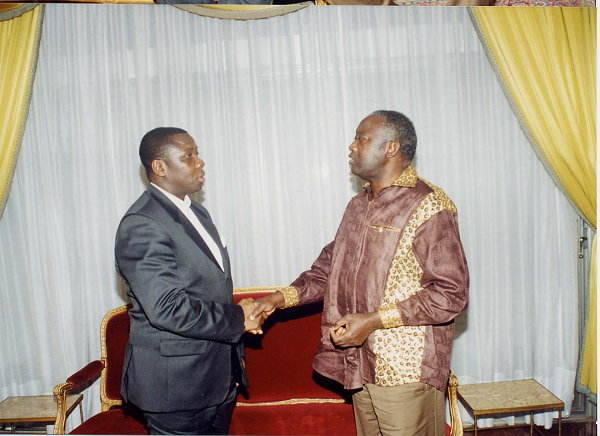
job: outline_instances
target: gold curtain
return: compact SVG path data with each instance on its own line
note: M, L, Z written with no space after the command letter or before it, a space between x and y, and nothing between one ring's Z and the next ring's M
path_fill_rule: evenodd
M596 258L596 240L594 239L592 254L592 259L590 283L590 287L592 291L590 297L587 328L586 333L586 340L583 358L580 373L580 383L589 388L592 393L597 394L596 388L597 384L597 344L596 340L597 328L597 295L596 291L597 285L597 266L595 262ZM595 338L589 341L588 338Z
M596 230L596 8L553 8L474 8L470 11L472 20L488 55L490 61L526 136L558 187L564 192L580 215ZM596 237L592 244L590 303L588 315L588 326L585 343L582 376L581 382L596 395Z
M44 6L38 6L33 9L23 13L19 16L0 22L0 174L0 219L4 211L18 158L22 138L26 122L37 62L37 57L44 11ZM24 12L17 7L10 10L5 9L2 13Z

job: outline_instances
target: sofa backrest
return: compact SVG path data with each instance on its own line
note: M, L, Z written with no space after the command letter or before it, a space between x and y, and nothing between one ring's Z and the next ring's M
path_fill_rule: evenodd
M132 305L125 305L112 310L107 313L103 319L101 326L101 337L102 357L105 367L101 375L101 397L103 405L103 410L107 410L110 406L120 405L122 401L120 391L125 349L129 338L130 320L128 310Z
M314 372L312 364L320 339L322 303L275 311L265 322L262 335L245 334L244 340L246 347L246 369L250 385L247 392L238 396L238 402L264 402L303 398L316 399L336 399L345 398L342 386ZM272 291L260 292L239 292L234 291L234 301L238 302L242 298L257 298L270 294Z

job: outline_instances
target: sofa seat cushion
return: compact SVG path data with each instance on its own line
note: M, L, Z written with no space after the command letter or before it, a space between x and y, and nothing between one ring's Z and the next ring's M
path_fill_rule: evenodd
M329 435L335 436L340 435L354 436L356 433L352 405L348 403L314 403L312 404L286 404L262 406L243 406L237 405L234 410L229 435Z
M70 434L81 434L114 435L123 434L140 435L149 434L145 426L143 416L137 411L124 407L122 408L117 408L102 412L95 415L70 432Z

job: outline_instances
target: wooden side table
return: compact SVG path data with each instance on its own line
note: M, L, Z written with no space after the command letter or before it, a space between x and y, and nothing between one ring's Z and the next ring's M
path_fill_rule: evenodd
M533 423L533 411L558 409L559 436L561 433L561 426L563 402L535 380L522 380L464 385L458 386L457 397L474 417L474 431L477 436L477 419L479 415L510 414L521 412L530 412L530 434L533 435L533 431L543 434ZM478 430L494 429L498 428L491 427Z
M22 423L45 423L45 425L53 425L57 416L57 401L55 395L43 395L41 396L19 396L9 397L0 403L0 424L4 430L8 424L11 428L11 433L15 433L15 424ZM83 394L67 395L67 411L66 416L68 417L75 408L79 405L81 416L81 420L83 423L83 413L81 403L83 398ZM26 433L32 432L29 428Z

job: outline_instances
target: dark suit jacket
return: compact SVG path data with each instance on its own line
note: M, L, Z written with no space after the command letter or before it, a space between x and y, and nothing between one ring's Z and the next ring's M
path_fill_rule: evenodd
M124 280L133 306L129 312L131 323L130 335L125 354L121 392L124 399L149 412L170 412L202 409L223 402L229 390L232 372L237 375L238 383L248 385L241 363L242 348L239 343L244 330L244 316L242 308L232 302L232 282L228 254L206 209L196 202L192 202L192 209L221 250L225 271L221 270L211 251L190 222L171 201L151 184L148 189L131 207L123 218L117 231L115 250L117 270Z

